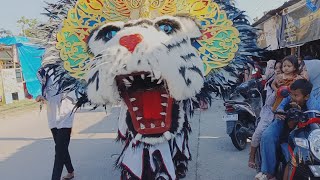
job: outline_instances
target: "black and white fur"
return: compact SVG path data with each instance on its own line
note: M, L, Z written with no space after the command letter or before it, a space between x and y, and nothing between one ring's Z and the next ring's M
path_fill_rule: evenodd
M188 121L190 117L187 113L189 111L185 107L185 102L195 97L203 89L204 75L203 63L196 50L191 44L192 40L201 36L200 30L196 22L188 16L165 16L154 19L142 19L126 22L116 22L108 23L98 28L92 32L88 42L88 49L95 57L90 70L86 77L88 98L93 103L102 105L109 104L117 104L123 101L119 93L116 81L116 76L122 75L126 75L138 72L145 72L150 73L152 80L160 82L165 80L168 91L168 96L175 98L172 120L176 127L160 136L146 137L136 133L130 125L131 117L126 112L127 108L125 103L121 103L123 110L119 118L119 135L128 142L117 162L117 166L130 173L125 174L131 179L150 178L152 179L161 176L166 179L176 179L175 170L169 167L182 167L182 171L186 171L186 166L191 157L187 142L190 130ZM132 146L138 144L139 148L136 148L134 156L142 157L146 150L139 146L148 146L147 148L149 153L158 152L155 156L150 158L160 158L168 163L157 163L152 161L144 160L150 163L150 167L165 166L168 170L165 172L158 169L158 172L143 174L142 166L131 166ZM132 53L119 43L121 37L127 36L133 34L139 34L143 37L142 41L136 47ZM165 24L169 24L173 29L171 33L167 33L161 30L159 26ZM119 31L112 39L105 39L106 34L110 29ZM166 149L172 149L173 153L167 153Z

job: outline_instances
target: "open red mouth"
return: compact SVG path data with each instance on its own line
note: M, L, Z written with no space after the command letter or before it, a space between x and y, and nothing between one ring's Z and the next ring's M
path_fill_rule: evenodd
M169 95L168 89L165 81L161 79L156 79L152 74L148 73L141 72L128 75L121 75L116 77L117 84L121 96L124 100L127 106L131 116L133 126L136 131L141 134L144 135L160 134L170 130L171 126L171 119L173 100Z

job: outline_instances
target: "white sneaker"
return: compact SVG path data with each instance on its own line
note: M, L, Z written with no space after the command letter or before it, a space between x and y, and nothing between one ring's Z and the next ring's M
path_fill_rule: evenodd
M255 177L255 180L268 180L267 175L262 173L263 172L259 172Z

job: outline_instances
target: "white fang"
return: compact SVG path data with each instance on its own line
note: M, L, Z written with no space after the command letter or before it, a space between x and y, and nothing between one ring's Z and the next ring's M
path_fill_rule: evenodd
M137 119L138 121L142 119L142 117L137 117Z
M129 77L133 82L134 80L133 76L129 76Z
M161 103L162 106L167 107L168 104L166 103Z
M140 139L141 141L142 135L138 133L135 137L135 140L139 141Z
M141 74L141 79L145 80L143 79L145 79L145 75L143 74Z
M156 79L160 79L161 76L161 72L159 71L154 71L154 75Z
M164 112L161 112L160 115L164 115L164 116L168 114Z
M133 111L137 111L139 108L137 107L133 107Z
M129 86L131 86L131 84L127 79L123 79L124 84L128 87Z
M165 123L163 122L161 122L161 127L165 127Z
M169 95L167 94L161 94L162 97L169 98Z
M151 128L155 128L155 124L151 123Z
M130 98L130 102L136 101L136 98Z
M168 131L167 130L164 134L165 139L170 140L172 137L170 132Z

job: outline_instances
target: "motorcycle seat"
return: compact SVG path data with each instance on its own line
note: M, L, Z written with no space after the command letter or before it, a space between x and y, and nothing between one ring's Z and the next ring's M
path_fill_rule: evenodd
M238 104L245 105L249 106L250 105L246 102L236 101L232 101L228 100L227 102L226 100L226 103L231 104Z

